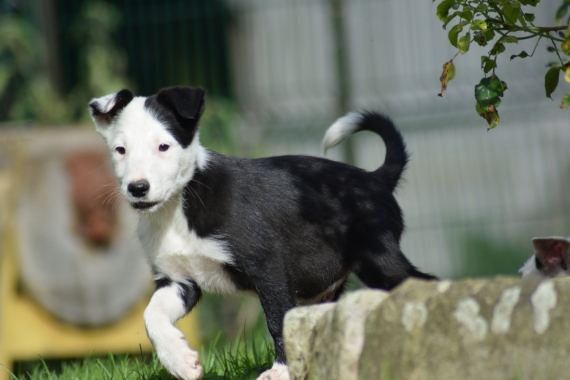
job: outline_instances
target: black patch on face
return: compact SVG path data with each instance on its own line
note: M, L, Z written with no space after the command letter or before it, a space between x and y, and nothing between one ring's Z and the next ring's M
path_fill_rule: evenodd
M145 102L145 108L149 110L168 130L184 149L192 142L198 127L198 122L204 111L205 105L205 90L200 88L188 87L172 87L159 91L157 94L147 98Z

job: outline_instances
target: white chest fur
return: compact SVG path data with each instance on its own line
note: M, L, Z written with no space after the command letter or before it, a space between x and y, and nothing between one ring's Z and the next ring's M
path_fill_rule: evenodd
M184 282L190 279L194 281L206 291L227 294L235 293L238 289L223 269L223 264L233 264L232 257L227 248L221 240L213 237L203 238L198 237L195 232L188 229L188 223L178 202L173 202L170 207L166 206L152 214L142 216L139 222L138 229L139 237L146 251L152 266L159 275L164 275L177 282Z

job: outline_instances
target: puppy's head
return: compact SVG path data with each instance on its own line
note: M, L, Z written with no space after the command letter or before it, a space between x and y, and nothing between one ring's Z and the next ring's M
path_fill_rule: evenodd
M110 150L114 170L124 197L136 209L142 212L151 212L156 210L184 187L192 178L196 169L205 167L207 160L207 152L199 143L198 122L205 108L204 90L200 88L182 87L165 88L151 97L135 97L131 91L125 89L113 94L94 99L89 103L90 111L97 130L104 138Z
M570 266L570 240L562 237L546 237L544 238L533 238L532 243L535 254L525 264L519 271L523 278L530 277L545 277L570 276L569 264Z

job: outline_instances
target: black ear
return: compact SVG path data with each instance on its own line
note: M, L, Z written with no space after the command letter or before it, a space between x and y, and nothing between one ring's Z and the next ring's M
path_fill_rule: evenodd
M171 87L162 90L157 93L156 98L157 102L170 109L173 111L179 123L183 126L196 126L205 109L205 90L198 87Z
M98 129L104 129L110 125L114 117L131 102L134 97L133 93L129 89L124 89L116 93L107 95L100 98L93 99L89 104L91 115Z

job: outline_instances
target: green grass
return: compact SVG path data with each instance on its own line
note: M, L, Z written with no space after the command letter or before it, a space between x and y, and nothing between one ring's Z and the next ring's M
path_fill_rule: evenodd
M116 356L111 353L105 358L88 358L74 361L56 362L41 360L16 374L12 374L12 380L167 380L174 379L161 365L154 354L150 356ZM271 367L274 357L274 351L272 345L263 337L253 333L246 339L245 334L241 334L233 343L220 344L220 336L201 350L201 360L204 370L203 380L215 380L254 379L263 371Z

